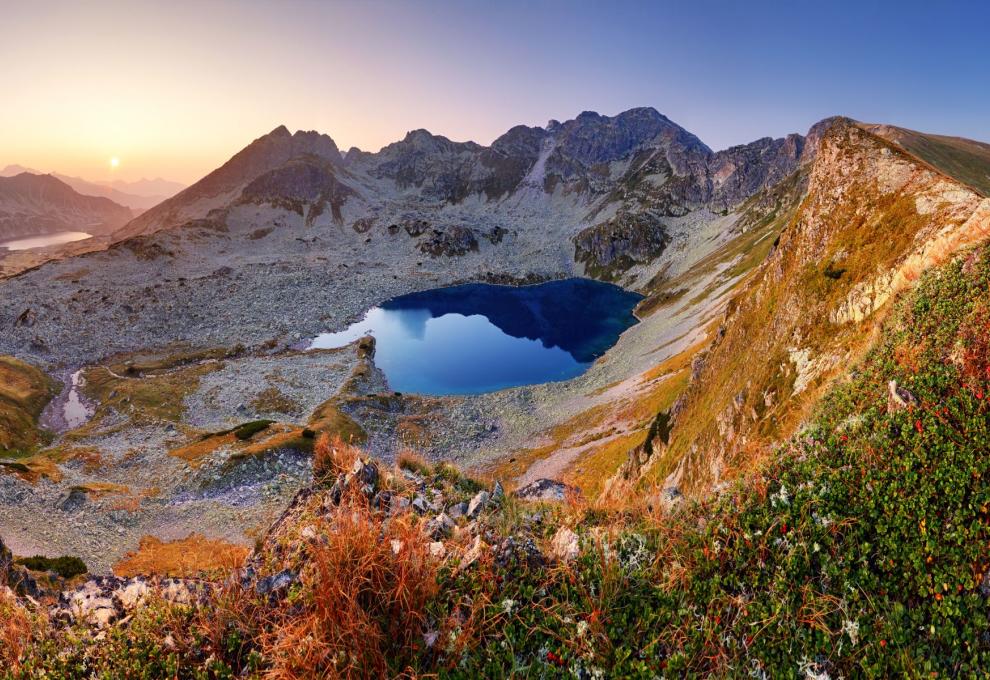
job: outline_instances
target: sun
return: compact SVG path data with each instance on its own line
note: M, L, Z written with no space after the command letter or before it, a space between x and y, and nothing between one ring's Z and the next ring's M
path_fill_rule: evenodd
M115 157L112 157L109 162L111 167L112 168L116 168L119 166L120 162L119 158Z

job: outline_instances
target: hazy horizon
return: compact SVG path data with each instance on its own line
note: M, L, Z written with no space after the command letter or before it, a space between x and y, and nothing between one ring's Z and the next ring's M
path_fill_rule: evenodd
M0 58L11 65L0 78L17 103L0 111L0 167L14 164L102 181L159 177L190 184L222 163L252 140L281 125L329 134L340 147L375 151L420 127L456 140L487 144L517 123L542 127L551 118L564 120L590 109L609 116L640 105L653 107L716 149L805 130L820 118L839 115L942 134L990 141L990 121L982 113L990 102L990 88L985 87L988 58L978 41L964 39L970 29L990 17L990 9L976 3L947 3L933 16L922 3L899 3L892 12L881 2L837 3L824 7L755 3L735 8L702 1L690 6L543 2L534 4L293 2L125 3L105 0L81 6L57 1L10 5L0 30Z

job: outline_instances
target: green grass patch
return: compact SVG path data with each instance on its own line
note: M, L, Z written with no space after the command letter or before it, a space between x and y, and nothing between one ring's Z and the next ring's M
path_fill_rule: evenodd
M261 420L251 421L243 424L234 429L233 432L236 438L242 441L249 439L259 432L267 429L274 421L263 419Z
M32 571L47 572L53 572L66 579L70 579L76 576L88 573L88 568L80 558L73 556L62 556L53 558L37 555L32 557L16 559L17 563Z

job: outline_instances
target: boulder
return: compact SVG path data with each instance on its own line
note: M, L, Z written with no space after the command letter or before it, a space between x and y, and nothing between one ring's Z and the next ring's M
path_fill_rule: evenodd
M278 596L282 594L291 586L298 581L298 574L290 569L284 569L278 573L259 579L254 587L258 595Z
M463 556L458 566L458 570L463 570L468 568L481 558L487 546L482 539L480 535L478 535Z
M531 537L510 536L499 542L494 549L494 555L495 563L502 569L510 572L521 569L532 570L538 569L546 564L546 560Z
M897 380L890 380L888 384L888 412L892 412L905 409L909 407L917 405L918 401L914 395L904 387L898 385Z
M426 514L429 510L429 506L426 500L423 496L416 496L411 504L418 514Z

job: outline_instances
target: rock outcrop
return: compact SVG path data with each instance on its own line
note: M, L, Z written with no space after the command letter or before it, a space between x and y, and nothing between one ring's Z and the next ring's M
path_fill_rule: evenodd
M671 240L662 220L651 213L623 214L581 232L574 238L575 260L585 265L585 271L596 278L611 279L616 272L627 270L634 265L646 263L660 256Z

